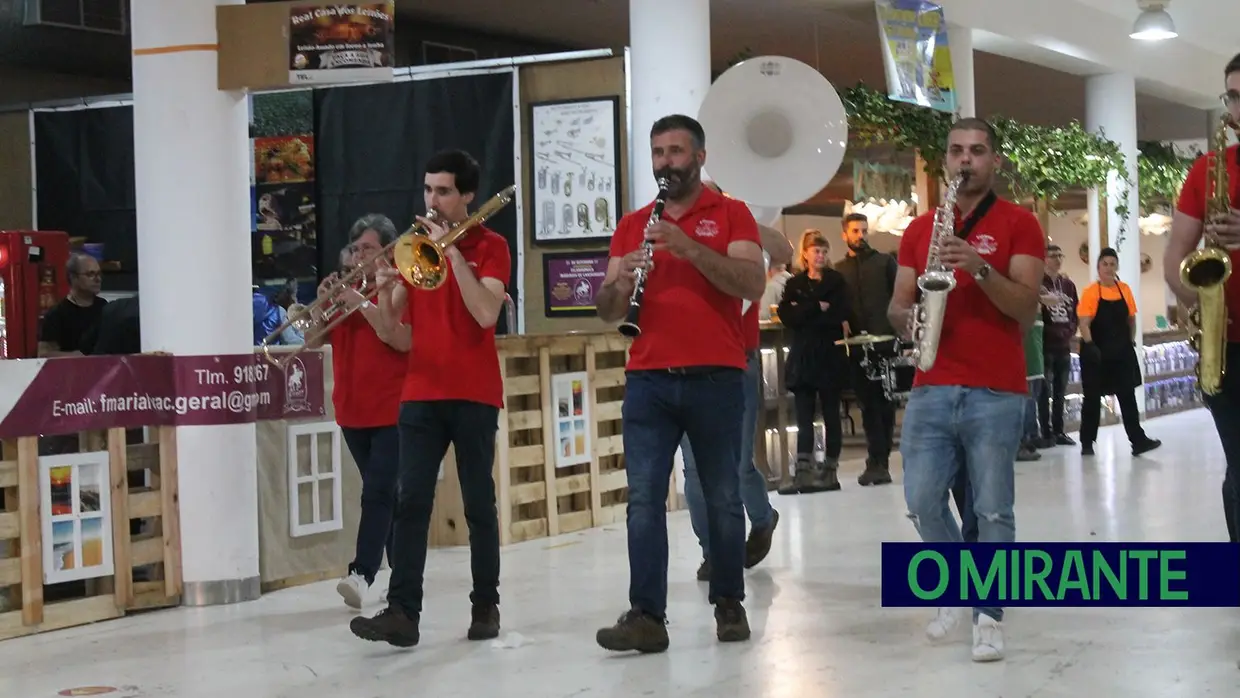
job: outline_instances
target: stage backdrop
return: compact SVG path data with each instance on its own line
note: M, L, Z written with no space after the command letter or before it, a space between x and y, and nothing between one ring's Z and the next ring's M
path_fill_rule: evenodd
M483 170L474 208L508 185L518 183L514 167L513 77L512 72L315 90L316 182L318 209L319 272L334 269L352 223L365 213L387 214L401 232L413 223L414 216L423 214L423 167L430 156L441 149L460 148L474 155ZM513 260L508 292L515 302L524 289L517 288L518 248L516 206L514 201L485 224L508 239ZM509 332L503 313L497 331Z
M85 237L87 243L103 244L104 271L103 290L109 292L137 290L137 255L133 117L131 105L66 111L36 111L34 117L37 200L37 222L39 229L67 231L72 237Z

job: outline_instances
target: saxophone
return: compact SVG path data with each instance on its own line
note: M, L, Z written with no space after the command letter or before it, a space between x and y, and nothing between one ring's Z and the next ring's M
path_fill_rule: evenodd
M1215 395L1221 390L1222 379L1226 369L1226 334L1228 318L1225 296L1225 285L1233 271L1229 253L1212 234L1206 231L1202 248L1194 251L1181 262L1179 271L1182 284L1198 293L1198 302L1189 314L1190 344L1199 356L1196 370L1199 386L1204 394ZM1230 186L1226 160L1227 144L1227 129L1236 127L1229 114L1224 114L1215 130L1209 158L1210 175L1207 181L1206 210L1205 222L1210 222L1230 212Z
M940 206L936 210L929 245L929 251L925 271L916 279L920 297L910 316L910 335L914 343L913 356L918 368L927 372L935 363L949 293L956 287L955 273L940 261L939 251L943 242L955 234L955 207L958 188L967 180L970 173L964 170L949 183Z

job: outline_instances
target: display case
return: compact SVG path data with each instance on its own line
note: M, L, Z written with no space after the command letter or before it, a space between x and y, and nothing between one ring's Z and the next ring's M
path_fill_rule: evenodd
M1203 406L1196 376L1197 353L1189 346L1187 333L1181 330L1172 330L1145 335L1143 343L1143 372L1146 403L1144 418L1152 418ZM1079 430L1083 398L1080 380L1080 361L1078 351L1071 352L1071 367L1065 399L1065 432ZM1119 424L1121 420L1118 406L1113 395L1102 400L1100 426Z

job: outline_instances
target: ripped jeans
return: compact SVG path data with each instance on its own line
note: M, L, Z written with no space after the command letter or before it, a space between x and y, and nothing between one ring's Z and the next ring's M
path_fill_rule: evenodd
M901 429L900 448L903 461L905 496L910 518L924 542L962 542L961 530L949 507L949 494L961 468L967 473L973 511L977 519L979 542L1002 543L1015 541L1014 498L1014 466L1023 433L1027 394L955 386L924 386L913 389L906 407ZM974 619L982 612L1001 622L1003 616L1002 608L974 608Z

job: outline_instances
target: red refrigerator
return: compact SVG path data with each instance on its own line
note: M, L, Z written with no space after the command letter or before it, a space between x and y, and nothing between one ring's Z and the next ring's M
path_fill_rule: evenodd
M32 358L37 356L38 334L42 316L68 294L66 267L70 252L69 236L66 232L46 231L0 231L0 359Z

